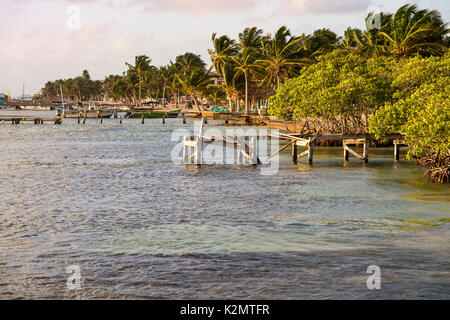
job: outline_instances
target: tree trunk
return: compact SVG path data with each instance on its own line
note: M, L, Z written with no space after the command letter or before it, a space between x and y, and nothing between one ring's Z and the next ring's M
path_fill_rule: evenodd
M244 73L245 77L245 111L244 115L248 115L248 82L247 73Z
M139 76L139 106L142 106L142 81L140 73Z
M195 95L193 95L194 104L198 112L201 112L202 111L200 107L199 106L198 101Z
M166 90L166 84L164 84L163 89L163 95L162 100L163 98L163 105L165 108L166 104L165 96Z

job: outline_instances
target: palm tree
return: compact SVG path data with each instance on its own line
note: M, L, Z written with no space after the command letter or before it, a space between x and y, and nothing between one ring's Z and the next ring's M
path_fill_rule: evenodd
M188 73L196 69L205 70L206 68L206 63L201 59L200 55L193 54L193 53L188 52L183 55L177 56L175 60L175 63L179 71L183 73Z
M182 88L177 76L177 65L171 62L170 66L169 64L169 68L171 75L170 80L167 85L167 86L171 91L175 101L175 106L177 109L178 105L178 98L179 92Z
M370 12L366 18L366 30L362 32L357 29L354 30L353 35L353 39L356 43L357 48L357 52L361 54L366 57L376 57L388 54L388 47L385 39L380 35L384 32L389 33L390 28L392 19L392 15L388 14L380 13L380 29L370 27L370 22L375 18L375 14Z
M261 65L264 68L265 76L262 84L270 82L276 90L278 88L282 80L292 73L293 67L298 66L305 65L305 59L296 58L296 53L298 53L300 49L300 42L303 38L298 38L291 36L290 31L283 25L276 33L274 37L263 42L263 55L261 59L256 60L256 63Z
M199 99L210 83L207 73L203 70L199 69L194 69L194 70L186 72L182 74L176 74L176 78L177 78L185 93L191 96L194 101L195 106L197 111L201 111L199 104Z
M224 92L229 103L229 107L230 111L234 111L232 103L233 100L238 99L239 93L236 87L236 79L235 77L237 72L235 69L236 65L231 62L226 62L222 67L221 76L222 74L222 80L220 84L211 85L208 87L215 87L220 89Z
M121 77L114 82L111 87L110 92L111 97L116 101L121 101L125 103L129 102L130 99L131 101L130 90L130 83L123 77Z
M173 73L169 65L164 67L164 66L159 68L158 73L159 80L161 81L163 89L162 97L163 101L163 105L165 108L166 104L166 98L165 100L166 95L166 91L167 87L170 82L172 77L173 77Z
M354 52L356 51L358 46L358 42L354 39L356 38L359 42L363 41L362 37L362 33L361 29L348 27L344 32L344 36L341 40L336 46L336 50L344 51L348 53Z
M91 80L90 74L89 74L88 70L84 70L82 73L82 77L87 80Z
M238 57L232 58L232 60L236 65L235 70L237 71L234 77L235 78L241 74L243 74L245 79L245 115L248 115L248 79L250 75L253 71L259 67L255 62L259 54L257 51L252 48L245 48L242 52Z
M247 28L241 33L239 33L239 46L242 52L243 51L251 48L259 51L262 49L262 45L261 41L263 38L263 30L257 28L257 27L253 27L251 28Z
M301 52L299 56L305 58L309 58L311 62L315 62L314 58L322 54L324 54L333 50L340 39L336 34L327 28L315 30L312 35L305 36L303 35L301 36L303 47Z
M226 100L227 96L225 91L221 88L215 85L210 85L212 86L209 86L206 92L206 97L211 101L212 101L215 106L218 104L216 103Z
M391 32L379 32L387 40L390 50L393 55L398 57L407 56L417 53L428 55L434 54L441 55L446 51L445 38L449 30L446 25L442 20L440 13L434 10L430 11L426 9L420 10L414 5L407 4L399 8L392 18L391 27Z
M222 76L221 72L223 67L226 62L230 61L232 56L234 56L238 53L238 49L234 40L231 40L228 36L224 35L220 37L216 37L216 33L213 33L212 40L214 48L207 50L211 57L212 64L211 68L214 67L217 73Z
M125 64L129 67L130 72L136 75L138 79L139 95L139 105L142 105L142 89L144 74L148 71L150 70L150 65L151 61L149 57L145 55L135 56L135 62L134 66L128 63Z

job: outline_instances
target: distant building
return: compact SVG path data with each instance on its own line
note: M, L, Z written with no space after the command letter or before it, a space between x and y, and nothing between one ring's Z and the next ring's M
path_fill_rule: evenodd
M0 105L5 104L8 102L8 95L4 94L5 93L0 93Z
M223 78L216 72L209 72L208 75L210 82L215 85L219 85L223 84Z

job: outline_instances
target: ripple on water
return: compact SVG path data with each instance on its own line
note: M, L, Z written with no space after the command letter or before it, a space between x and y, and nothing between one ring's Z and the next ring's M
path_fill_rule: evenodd
M261 177L259 169L215 166L188 169L170 162L170 151L178 143L171 140L172 130L183 127L178 119L168 119L166 127L155 119L142 126L139 120L125 120L121 127L114 119L105 119L102 125L89 120L84 126L67 119L62 126L1 126L0 154L0 298L9 298L327 298L418 298L422 296L448 299L449 277L449 232L448 187L425 184L422 170L404 162L392 164L392 149L376 149L368 165L356 161L343 165L341 148L317 148L315 166L291 165L289 154L282 155L279 174ZM365 285L367 265L379 263L388 279L384 291L376 295L367 292ZM65 288L65 267L76 263L82 268L84 290L71 294Z

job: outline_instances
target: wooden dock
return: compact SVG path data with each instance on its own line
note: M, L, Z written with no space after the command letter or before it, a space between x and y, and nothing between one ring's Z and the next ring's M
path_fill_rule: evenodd
M3 125L9 123L13 125L16 125L23 124L26 122L32 122L35 124L43 124L46 122L51 122L55 124L59 125L63 122L61 117L42 117L30 116L8 115L0 115L0 123Z
M343 150L343 158L345 162L348 162L351 155L365 163L369 162L369 151L370 141L376 140L374 135L368 134L332 134L328 135L294 134L290 134L280 133L279 135L273 136L281 140L289 140L288 144L284 146L273 155L270 157L274 156L290 146L292 146L292 161L295 165L302 157L307 157L309 165L313 163L313 153L316 141L338 141L342 142ZM400 147L402 146L406 146L403 141L404 135L402 134L389 134L386 139L394 142L394 161L399 161ZM362 146L363 153L359 154L353 147ZM300 154L298 153L298 147L304 147L307 149Z
M297 164L300 159L306 158L309 165L313 164L314 153L314 149L318 141L338 141L342 142L343 150L343 160L348 163L351 155L366 164L369 160L369 147L371 141L376 140L374 135L368 134L332 134L328 135L312 134L297 134L280 133L276 134L270 134L264 138L269 139L274 138L288 142L277 151L269 156L265 161L268 161L286 149L291 147L292 151L292 163ZM238 164L249 164L254 165L262 163L258 157L258 141L261 137L248 136L241 137L220 135L214 136L207 136L203 135L203 126L206 122L205 118L202 119L199 136L188 136L183 139L183 164L190 164L199 165L203 164L203 150L205 145L211 144L215 144L224 148L232 148L237 151L238 157ZM399 161L400 147L405 146L402 134L391 134L386 138L394 142L394 161ZM354 147L362 146L362 154L358 153ZM304 149L299 152L299 147Z
M206 119L203 117L198 136L186 136L183 140L183 164L187 165L191 164L196 165L200 165L204 164L203 153L204 147L207 145L215 145L224 149L231 148L237 151L237 165L257 165L262 163L258 157L258 137L252 136L227 136L223 135L211 136L203 136L203 129ZM222 163L223 165L225 161L224 158Z

